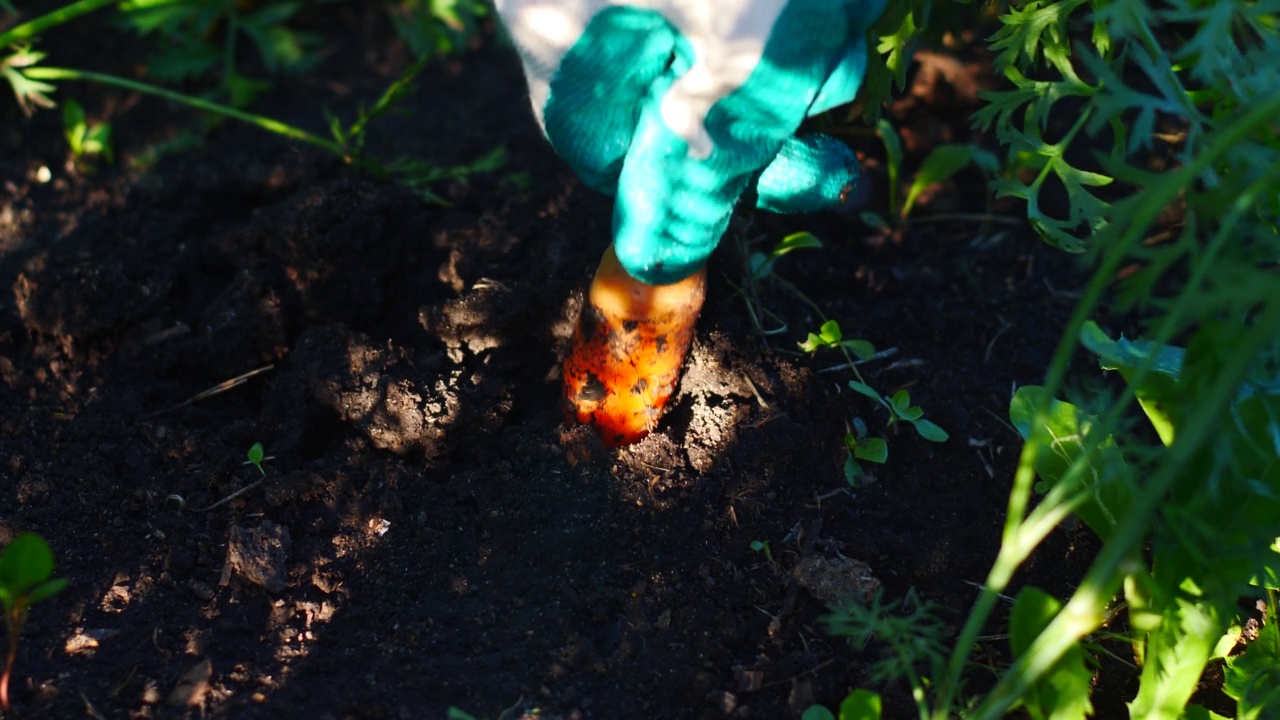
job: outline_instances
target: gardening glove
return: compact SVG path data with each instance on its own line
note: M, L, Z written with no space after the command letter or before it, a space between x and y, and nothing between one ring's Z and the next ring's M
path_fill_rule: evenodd
M630 5L604 0L495 0L497 8L523 60L535 112L554 148L590 187L617 196L613 219L613 249L624 272L650 286L675 283L698 271L723 234L737 199L754 181L758 207L775 212L810 212L837 205L855 186L860 172L852 152L838 140L819 134L795 136L801 120L853 99L863 79L867 60L866 31L883 10L884 0L639 0Z

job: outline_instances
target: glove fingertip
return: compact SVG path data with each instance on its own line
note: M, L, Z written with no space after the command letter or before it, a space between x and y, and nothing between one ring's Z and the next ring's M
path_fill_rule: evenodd
M777 213L802 213L815 212L840 206L856 191L861 173L854 152L843 143L827 135L815 133L791 138L786 141L775 158L760 174L756 182L758 208Z

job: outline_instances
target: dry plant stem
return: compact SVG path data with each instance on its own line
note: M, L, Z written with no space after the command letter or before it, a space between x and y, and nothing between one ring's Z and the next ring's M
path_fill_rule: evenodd
M274 368L274 363L250 371L234 378L225 381L203 391L172 407L158 411L144 417L143 419L149 419L173 412L194 403L232 389L243 384L253 377L266 372Z
M262 478L238 490L207 507L192 510L193 512L202 513L207 512L222 506L248 492L258 487L264 482L265 478Z

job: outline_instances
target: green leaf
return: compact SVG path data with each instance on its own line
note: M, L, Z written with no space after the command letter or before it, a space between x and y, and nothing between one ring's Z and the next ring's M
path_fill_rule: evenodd
M1231 720L1230 718L1216 713L1202 706L1193 704L1188 704L1183 710L1180 720Z
M838 322L834 320L828 320L819 328L819 337L828 345L833 345L841 341L842 337L841 329Z
M35 533L23 533L14 539L0 555L0 583L16 595L22 595L51 577L54 567L54 554L45 540Z
M34 604L50 597L62 591L67 585L67 580L63 578L55 578L44 582L31 589L27 594L27 599L29 603Z
M1178 419L1173 415L1174 402L1185 353L1182 349L1169 346L1159 346L1145 341L1113 340L1090 320L1081 329L1080 342L1099 357L1100 365L1104 370L1118 370L1130 385L1145 370L1141 383L1135 390L1136 397L1165 445L1172 444Z
M857 487L857 478L865 475L864 469L857 463L852 454L847 454L843 469L843 473L847 483L851 486Z
M1037 720L1083 720L1092 710L1090 698L1092 674L1085 662L1084 651L1078 643L1070 647L1033 685L1031 691L1023 697L1028 713ZM1061 610L1062 604L1055 598L1033 586L1026 586L1017 594L1010 616L1010 645L1015 656L1022 656L1038 636Z
M1262 627L1257 638L1248 644L1242 654L1227 658L1223 684L1223 692L1238 701L1237 720L1255 720L1261 718L1273 718L1276 710L1280 708L1280 627L1273 621Z
M43 58L45 54L31 51L19 46L9 57L0 60L0 73L9 83L24 114L31 115L36 108L52 108L57 104L47 95L57 89L52 84L28 78L22 72L20 68L33 65Z
M73 135L78 138L83 138L86 131L86 116L81 104L73 98L69 98L62 105L62 118L64 128L69 138Z
M235 108L244 108L252 104L257 97L271 89L271 82L258 80L235 73L233 73L224 81L230 97L229 103Z
M877 133L885 146L889 179L890 207L891 216L898 214L898 184L904 153L899 135L892 125L886 119L882 118L877 122Z
M814 333L808 333L807 339L803 342L797 344L804 352L813 353L820 348L825 346L824 340Z
M887 229L891 227L888 221L880 214L872 210L864 210L858 213L859 221L871 228L880 229Z
M913 423L922 419L924 414L923 409L917 406L906 406L908 407L897 409L897 415L902 419Z
M920 196L929 186L946 181L971 162L973 158L973 148L967 145L951 144L942 144L934 148L925 159L916 174L908 190L902 207L899 214L903 219L907 216Z
M775 257L779 257L797 249L818 248L822 247L821 241L811 233L802 231L788 235L781 240L771 253Z
M871 437L873 438L866 438L857 442L853 450L854 456L858 459L879 464L883 464L887 461L888 453L887 441L882 438Z
M152 55L147 67L148 75L158 80L177 83L201 77L213 70L219 63L222 57L217 47L208 42L196 42L163 48Z
M839 709L839 720L880 720L882 712L881 699L879 694L860 688L852 691L842 702Z
M924 439L934 442L946 442L949 438L949 434L936 424L926 419L922 418L912 422L913 426Z
M247 458L250 463L256 465L260 465L263 461L265 457L265 450L263 444L260 442L255 442L250 448L247 453Z
M820 705L812 705L803 712L801 716L801 720L836 720L835 715L828 709Z
M910 407L910 394L908 390L904 389L900 389L891 396L890 401L894 408L900 413Z
M839 341L839 345L850 351L861 360L867 360L874 356L876 351L874 346L869 341L857 339Z
M1075 514L1105 541L1118 521L1133 503L1132 490L1124 480L1131 472L1111 437L1099 438L1093 436L1099 431L1096 417L1084 415L1073 405L1048 397L1043 388L1035 386L1023 386L1016 391L1010 405L1010 421L1027 443L1033 443L1039 448L1034 457L1034 466L1037 474L1049 487L1062 482L1070 475L1075 489L1089 493L1089 498L1076 507ZM1071 473L1074 463L1083 463L1085 471ZM1093 448L1088 454L1084 451L1087 446Z
M872 399L881 404L888 406L887 402L878 391L859 381L854 380L849 382L849 387L860 394Z

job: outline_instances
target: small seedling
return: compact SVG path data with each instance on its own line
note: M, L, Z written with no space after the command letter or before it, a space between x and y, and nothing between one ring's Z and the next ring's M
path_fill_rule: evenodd
M6 712L10 710L8 687L17 656L19 637L31 605L54 595L66 587L67 581L61 578L53 579L54 555L46 541L35 533L24 533L15 538L0 555L0 602L3 606L9 639L8 648L3 671L0 675L0 711Z
M756 252L752 253L749 259L751 279L758 282L771 275L775 264L778 259L794 250L810 248L822 248L822 243L818 238L810 233L802 231L788 235L781 240L770 253Z
M966 167L972 164L990 176L996 175L999 171L999 161L994 154L977 146L948 143L936 146L923 161L912 180L901 208L897 212L900 220L905 220L926 189L932 185L944 182Z
M826 320L817 333L809 333L805 341L799 343L799 347L805 352L812 354L821 348L844 349L850 351L861 360L867 360L875 355L876 349L870 342L860 339L843 339L841 328L836 320Z
M849 387L859 393L877 402L890 412L889 426L899 421L909 422L924 439L934 442L945 442L949 437L945 430L923 417L925 412L920 407L911 405L910 393L905 389L899 390L887 399L873 388L859 381L849 381Z
M750 549L756 552L760 552L764 554L768 562L772 563L774 559L772 554L770 542L767 540L754 540L749 545Z
M83 108L80 103L73 99L68 99L62 103L62 116L64 127L64 134L77 167L87 172L97 169L92 162L99 157L109 163L113 161L112 130L110 123L89 123Z
M867 426L861 418L855 418L849 431L844 438L844 445L848 454L843 470L847 482L853 487L858 487L858 479L868 475L858 460L884 465L888 457L888 447L885 439L877 437L869 437Z
M247 453L247 463L256 467L259 471L261 475L265 477L265 471L262 466L265 456L265 452L263 444L259 442L255 442L250 448Z

